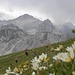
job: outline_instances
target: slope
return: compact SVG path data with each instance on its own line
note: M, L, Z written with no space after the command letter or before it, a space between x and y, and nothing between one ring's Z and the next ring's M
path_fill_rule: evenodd
M53 47L55 48L59 45L63 45L65 50L66 46L71 46L71 45L75 40L75 39L71 39L69 40L62 42L56 43L48 46L44 46L39 48L31 49L33 50L28 50L28 56L25 55L25 51L22 51L10 54L4 56L0 56L0 73L5 73L6 68L10 66L12 66L13 67L18 65L22 63L27 60L31 60L34 56L38 56L39 54L44 53L49 54L47 55L51 57L57 53L58 52L51 53L50 48ZM26 72L25 75L28 75L32 72L30 71L31 69L28 71ZM15 59L17 56L18 60L18 63L15 63ZM47 75L43 73L42 75ZM50 60L52 60L51 58ZM58 75L59 75L59 74L58 73ZM24 75L24 74L23 74L23 75Z

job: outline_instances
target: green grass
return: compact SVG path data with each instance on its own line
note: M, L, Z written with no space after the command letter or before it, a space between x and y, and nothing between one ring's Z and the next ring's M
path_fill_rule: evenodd
M30 50L28 50L28 56L25 55L24 51L22 51L10 54L2 56L0 56L0 72L1 74L0 75L6 72L4 71L10 66L12 66L14 69L14 67L19 65L23 62L27 60L31 60L34 56L37 56L41 54L41 53L45 53L49 55L47 56L50 57L50 61L49 63L53 63L52 59L51 56L52 57L56 54L58 53L56 52L51 52L50 49L52 47L56 48L57 47L60 45L63 45L64 46L64 50L65 52L65 48L68 46L71 46L75 40L75 39L70 39L72 40L69 40L62 42L57 43L49 45L48 47L46 46L37 48ZM60 64L60 65L55 65L54 68L49 68L46 72L44 71L41 72L41 75L48 75L48 72L52 72L55 71L56 73L56 75L73 75L69 72L72 70L75 70L75 63L71 63L73 62L69 63L64 63ZM30 68L27 72L23 73L23 75L31 75L32 70ZM15 59L17 56L18 60L18 63L15 63ZM72 65L70 67L70 64L74 64ZM64 68L62 67L64 66ZM66 71L65 69L66 67ZM63 66L62 65L63 64Z

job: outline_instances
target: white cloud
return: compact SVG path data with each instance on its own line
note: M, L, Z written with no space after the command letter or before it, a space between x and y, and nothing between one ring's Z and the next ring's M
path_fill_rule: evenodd
M4 16L8 15L7 16L9 17L3 18L4 19L14 18L26 13L27 13L34 16L35 17L42 19L46 19L47 18L51 19L51 21L58 24L63 23L69 21L73 22L74 24L75 22L75 18L74 20L75 16L75 0L0 0L0 12L4 13L5 15ZM0 15L0 20L2 18Z

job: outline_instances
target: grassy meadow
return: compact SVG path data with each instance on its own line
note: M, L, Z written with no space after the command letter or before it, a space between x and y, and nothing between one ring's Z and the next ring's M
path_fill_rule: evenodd
M31 68L31 63L30 65L31 61L29 60L32 60L35 56L39 57L39 55L41 55L43 53L47 54L48 59L49 57L49 62L48 60L47 64L43 64L46 65L48 69L40 71L38 75L52 75L49 73L55 73L55 75L73 75L72 72L73 71L75 71L75 62L74 61L68 62L63 62L61 61L55 62L52 57L58 53L60 52L53 51L52 53L51 48L52 46L54 49L58 47L59 45L63 45L64 48L63 48L62 52L66 52L66 50L65 50L67 46L70 46L74 43L75 39L71 39L63 42L60 42L46 46L41 47L30 50L27 50L28 54L27 56L25 53L25 51L21 51L14 53L2 56L0 56L0 75L4 75L2 74L6 73L6 69L9 67L11 67L12 71L15 67L22 66L24 62L28 61L29 62L29 66L28 70L22 71L24 72L20 75L32 75L33 70L34 71L37 72ZM48 66L51 64L53 64L53 66L51 67ZM15 61L16 57L18 62L16 63ZM36 73L35 75L37 75Z

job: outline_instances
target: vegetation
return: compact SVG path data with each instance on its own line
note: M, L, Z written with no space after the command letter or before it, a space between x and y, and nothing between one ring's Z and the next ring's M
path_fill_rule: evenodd
M75 30L73 28L72 33L75 33Z
M29 65L27 70L24 71L22 75L32 75L33 72L37 73L35 72L37 71L31 68L32 64L31 66L31 60L35 58L34 57L38 56L36 57L38 58L40 54L40 57L42 53L47 54L47 56L49 59L46 63L42 62L44 63L40 62L44 65L42 66L47 66L48 69L44 70L44 69L37 74L42 75L52 75L49 73L52 73L54 75L73 75L72 72L73 71L75 71L75 61L67 62L62 62L61 60L57 61L53 60L53 58L52 57L56 55L60 52L67 52L66 49L66 47L68 47L72 45L74 43L75 39L70 39L72 40L63 41L65 42L60 42L46 46L40 47L41 48L37 48L30 50L22 51L10 54L2 56L0 56L0 75L4 74L5 72L6 74L6 70L9 66L12 70L16 67L23 67L24 66L26 62L28 62L28 66ZM63 46L63 50L59 51L55 51L52 49L56 49L59 45L62 45ZM50 66L51 63L53 66ZM16 61L17 59L17 63ZM34 73L33 75L35 75Z

